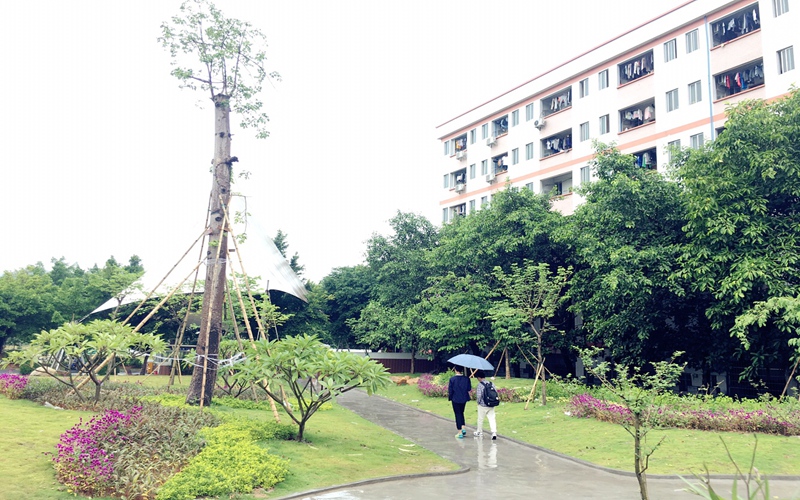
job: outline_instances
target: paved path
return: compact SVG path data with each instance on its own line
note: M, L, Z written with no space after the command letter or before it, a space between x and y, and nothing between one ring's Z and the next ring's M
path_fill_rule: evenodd
M487 437L473 439L470 428L467 439L456 439L454 422L377 396L369 397L362 391L351 391L336 399L340 404L367 419L470 470L465 472L447 475L415 477L346 486L340 488L286 497L313 500L447 500L456 498L507 499L521 498L558 499L639 500L641 496L635 476L611 471L512 440L502 436L502 422L497 422L501 434L496 442ZM687 486L679 478L648 476L648 487L651 500L700 498L683 490ZM800 479L784 480L774 478L770 481L771 499L800 499ZM718 491L730 499L731 479L716 479L711 482ZM468 422L474 419L476 410L474 404L467 404ZM745 494L740 485L740 495Z

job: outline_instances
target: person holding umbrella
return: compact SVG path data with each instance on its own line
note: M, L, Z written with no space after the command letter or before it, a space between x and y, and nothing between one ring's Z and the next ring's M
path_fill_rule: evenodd
M454 368L456 375L449 379L448 390L448 400L451 401L455 417L455 422L458 432L455 438L463 439L466 434L465 423L465 417L464 415L466 404L470 399L470 392L472 388L470 379L463 374L463 369L456 365Z

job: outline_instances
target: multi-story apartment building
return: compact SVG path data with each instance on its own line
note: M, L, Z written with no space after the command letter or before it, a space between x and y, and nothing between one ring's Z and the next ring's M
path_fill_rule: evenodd
M800 74L795 68L793 46L800 41L800 3L796 0L694 0L686 3L564 63L437 127L444 153L440 164L444 187L440 199L444 223L489 203L492 193L508 184L553 195L553 207L570 214L581 201L571 188L591 179L592 139L615 143L623 153L631 153L643 168L661 168L668 162L670 146L697 146L713 138L724 128L725 107L743 99L771 98L785 94Z

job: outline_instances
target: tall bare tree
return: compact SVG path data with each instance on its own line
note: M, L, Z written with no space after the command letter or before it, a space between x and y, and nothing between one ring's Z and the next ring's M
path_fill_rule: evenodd
M181 6L179 15L162 24L162 36L158 39L173 58L171 74L179 79L182 87L208 92L214 105L215 115L213 171L206 263L207 267L202 309L202 320L196 351L196 363L187 397L187 404L210 405L217 372L217 361L222 324L223 299L226 280L227 236L227 221L225 215L229 202L232 166L239 159L231 154L230 112L240 115L242 128L255 128L257 138L265 138L269 135L265 127L269 117L262 111L262 102L256 98L266 77L279 78L277 73L266 72L266 37L249 23L236 19L227 18L212 3L205 0L187 0Z

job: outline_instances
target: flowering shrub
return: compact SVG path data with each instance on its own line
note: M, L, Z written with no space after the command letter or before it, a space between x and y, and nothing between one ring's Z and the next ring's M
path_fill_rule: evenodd
M71 493L92 496L117 496L125 498L152 498L157 488L188 462L191 457L198 453L202 445L197 435L200 429L218 423L213 415L192 410L148 404L134 406L127 412L108 410L85 423L81 422L63 434L53 458L58 478Z
M760 409L734 408L696 409L683 408L673 405L653 407L650 413L653 425L664 428L683 428L703 430L775 434L790 436L800 435L800 409L790 406L783 408L769 405ZM572 397L569 406L571 414L576 417L591 418L614 423L626 423L630 421L630 411L623 406L586 394ZM747 406L753 403L743 403Z
M418 380L417 387L425 396L432 397L448 397L448 385L440 385L435 382L432 374L421 374Z
M25 388L28 382L28 377L14 374L0 374L0 393L11 399L19 399L22 395Z

